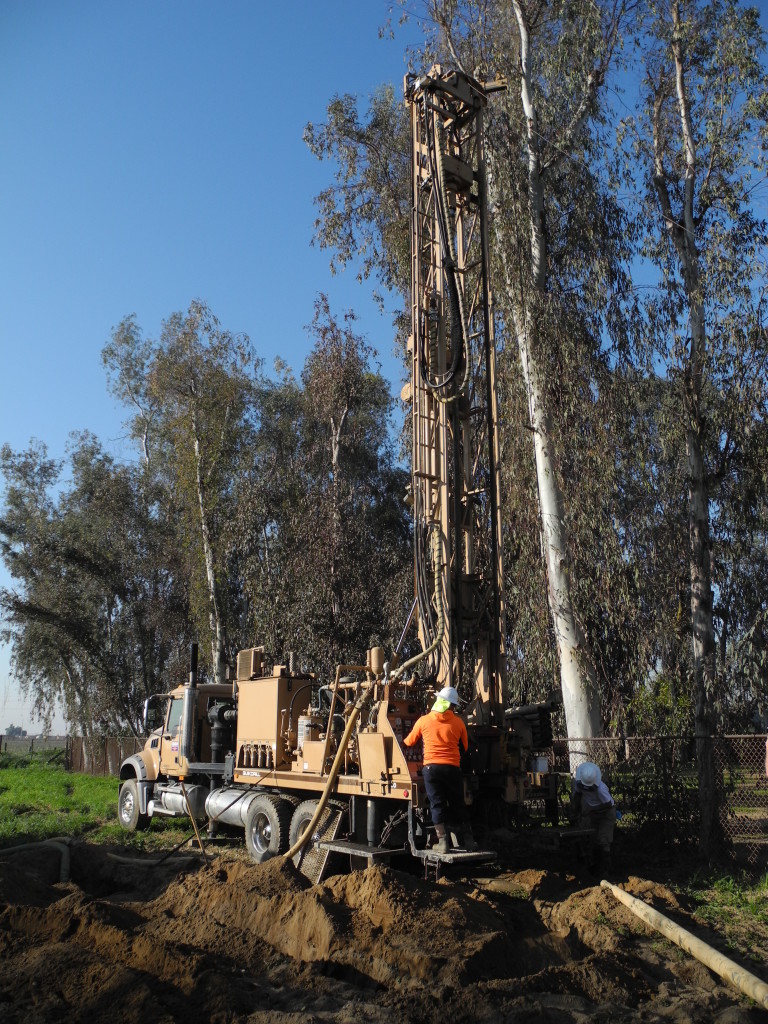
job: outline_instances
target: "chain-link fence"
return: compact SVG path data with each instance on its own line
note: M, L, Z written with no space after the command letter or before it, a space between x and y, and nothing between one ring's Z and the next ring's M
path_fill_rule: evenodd
M744 849L750 864L768 864L768 739L764 736L743 735L718 738L714 749L717 780L721 788L720 820L726 840L736 849Z
M625 821L642 840L646 837L667 847L698 844L700 819L698 788L697 743L693 737L642 737L556 740L546 753L554 770L564 777L563 796L569 792L570 761L591 760L599 765L604 779ZM715 773L716 800L723 844L737 862L753 867L768 864L768 738L764 735L708 737L704 742L711 744Z
M67 736L1 736L0 741L0 751L17 755L31 754L50 751L52 752L65 750L69 741Z

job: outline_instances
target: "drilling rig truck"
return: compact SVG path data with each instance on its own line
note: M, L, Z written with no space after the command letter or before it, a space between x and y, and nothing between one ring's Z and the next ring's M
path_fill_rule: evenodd
M410 376L401 396L410 406L412 431L411 501L413 509L414 601L398 648L415 620L421 651L400 663L399 652L373 647L358 664L339 665L332 681L295 671L293 665L269 665L260 646L239 652L232 684L198 683L194 645L188 682L167 695L162 717L143 749L122 763L118 815L123 828L135 830L159 815L208 819L210 833L219 823L244 828L249 853L257 862L274 855L290 855L308 877L320 881L331 854L347 854L354 868L406 853L430 863L490 860L494 851L454 849L438 855L422 777L421 750L402 742L439 689L455 685L461 696L471 746L462 764L466 800L479 824L508 824L534 795L551 809L556 803L555 781L541 752L551 745L551 702L512 709L507 707L499 442L494 329L491 302L483 118L489 93L502 83L485 83L436 65L421 76L406 76L405 93L411 116L411 297Z

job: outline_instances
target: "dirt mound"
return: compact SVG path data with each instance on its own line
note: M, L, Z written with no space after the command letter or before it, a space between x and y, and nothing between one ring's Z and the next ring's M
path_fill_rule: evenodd
M4 1021L116 1023L171 1021L264 1024L295 1022L495 1021L531 1022L717 1020L722 1024L764 1019L766 1015L739 1005L739 998L702 966L661 942L607 891L551 871L503 872L483 881L457 878L430 884L404 872L377 867L335 876L315 886L281 858L256 866L233 854L218 856L207 866L190 859L146 866L120 851L80 844L71 849L71 882L58 883L58 864L48 849L0 860L0 959L0 1013ZM624 887L663 910L685 914L669 889L631 877Z

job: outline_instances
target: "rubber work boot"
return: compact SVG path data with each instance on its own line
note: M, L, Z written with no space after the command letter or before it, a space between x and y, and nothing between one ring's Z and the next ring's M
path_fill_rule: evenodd
M468 852L475 852L478 848L478 844L474 837L471 827L468 826L463 829L463 843L464 849Z
M435 824L435 830L438 840L438 841L434 849L437 854L447 854L452 850L451 841L446 832L446 828L444 824Z

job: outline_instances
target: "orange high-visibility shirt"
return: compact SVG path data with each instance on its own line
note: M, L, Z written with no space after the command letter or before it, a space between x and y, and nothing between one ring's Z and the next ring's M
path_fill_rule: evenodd
M460 755L459 744L463 745L464 751L468 750L468 736L465 724L452 710L442 712L431 712L418 719L409 735L402 741L408 746L414 746L419 739L423 739L423 764L446 764L460 766Z

